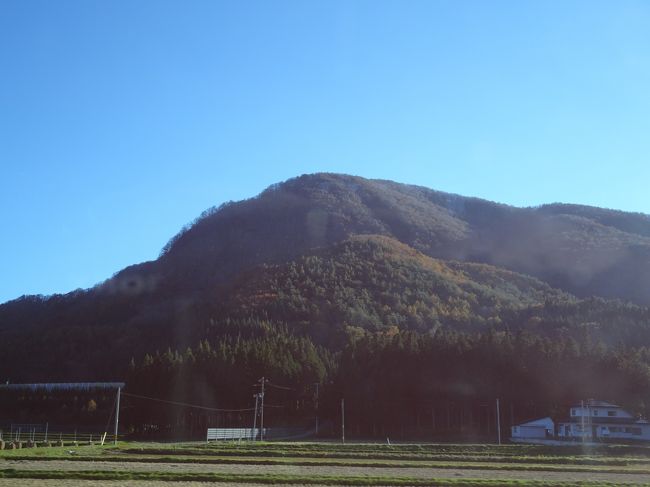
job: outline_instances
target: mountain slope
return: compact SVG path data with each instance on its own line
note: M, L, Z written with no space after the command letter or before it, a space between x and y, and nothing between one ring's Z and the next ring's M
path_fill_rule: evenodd
M477 331L500 322L502 312L542 304L547 300L575 301L572 297L555 289L536 279L487 265L444 261L431 258L387 236L358 236L284 264L261 267L241 277L229 296L213 314L243 317L260 317L289 324L291 328L310 335L320 342L335 346L345 343L343 337L350 328L373 332L394 329L434 332L441 327L459 330Z
M200 289L212 283L224 282L240 272L262 263L279 263L302 254L315 247L329 245L357 234L376 234L390 236L432 257L488 263L537 277L578 296L597 295L631 300L643 304L650 304L650 219L643 215L567 205L555 205L537 208L515 208L482 200L443 193L420 187L334 174L314 174L300 177L272 187L253 199L228 205L205 215L186 231L174 238L156 265L156 273L168 282L174 282L175 289Z
M94 290L46 299L28 298L4 304L0 311L0 353L9 365L4 370L11 380L66 379L98 379L123 374L131 358L169 348L183 350L204 340L217 344L226 339L263 339L268 336L303 337L333 352L343 349L351 340L374 333L391 334L408 331L432 335L445 330L473 334L493 329L526 330L536 335L562 338L589 336L612 346L622 342L627 346L650 345L650 312L646 308L605 300L583 302L534 278L488 265L433 259L391 237L357 236L337 244L316 250L286 263L260 266L242 274L227 285L215 285L194 296L177 297L171 300L155 294L125 296ZM25 362L25 355L36 359Z
M20 364L6 369L32 380L44 374L85 379L110 376L111 372L125 367L131 357L171 346L182 349L206 338L216 342L234 331L240 335L247 322L267 321L277 328L287 327L288 333L306 336L334 350L344 347L350 332L386 331L392 328L431 331L444 327L460 330L478 330L490 324L497 324L501 311L541 303L548 298L571 299L537 280L485 265L455 262L449 263L431 258L389 237L358 236L282 264L263 265L244 273L227 285L214 285L193 296L176 296L172 299L155 291L137 294L108 293L105 287L46 299L34 297L13 301L0 307L0 352L7 362ZM25 354L39 358L25 365L21 359Z
M34 358L32 365L13 369L31 378L43 373L105 378L134 355L169 345L184 347L207 335L214 338L225 329L208 325L225 317L267 319L290 324L297 333L309 332L318 342L339 346L350 329L384 330L393 326L423 331L443 326L471 329L488 325L542 322L556 328L558 312L570 315L569 324L579 323L586 315L567 309L539 318L534 310L548 301L573 301L563 293L584 297L594 295L633 301L642 305L650 303L650 220L647 216L572 205L552 205L536 208L518 208L392 182L335 174L305 175L274 186L252 199L209 210L171 240L157 260L131 266L92 289L49 298L27 297L0 305L0 353L18 363L27 349ZM621 321L621 328L638 330L646 309L605 302L610 315L632 316ZM331 268L350 267L347 275L320 274L314 263ZM304 270L307 281L288 279L291 268ZM521 310L533 310L526 317ZM264 294L274 299L260 300Z

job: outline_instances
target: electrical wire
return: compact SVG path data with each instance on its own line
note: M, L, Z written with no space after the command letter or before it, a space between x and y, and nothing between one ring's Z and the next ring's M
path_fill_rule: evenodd
M297 389L284 386L277 385L270 382L266 382L268 383L265 385L275 388L284 390L297 391L295 390Z
M210 411L221 412L236 412L253 411L256 409L254 408L232 409L214 408L186 403L166 400L162 399L139 395L130 393L122 392L122 395L142 399L149 400L157 402L180 406L204 410Z

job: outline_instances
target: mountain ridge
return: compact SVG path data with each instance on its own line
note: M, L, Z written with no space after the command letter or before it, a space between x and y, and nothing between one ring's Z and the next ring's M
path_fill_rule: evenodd
M487 263L534 276L581 297L593 295L630 300L642 304L650 304L650 216L576 205L552 205L533 208L521 208L384 180L369 180L355 176L321 173L313 175L304 175L270 187L254 198L224 205L200 218L188 229L174 237L161 257L159 273L171 279L179 268L194 275L198 287L229 279L242 270L266 262L282 262L302 254L313 248L332 244L355 234L379 234L393 237L432 257Z
M210 208L176 234L163 248L158 259L128 266L94 287L108 289L114 292L138 293L158 286L161 280L170 279L182 265L184 273L199 272L207 265L215 269L220 276L209 278L201 284L227 280L242 270L266 262L281 262L317 247L331 244L356 234L382 234L394 237L433 257L488 263L538 277L580 296L599 295L630 300L645 304L650 303L650 291L643 294L628 288L618 292L601 283L592 288L579 284L592 279L602 279L597 271L615 270L616 261L632 266L626 260L640 256L645 260L650 254L650 215L583 205L555 203L531 207L517 207L479 198L456 195L419 186L331 173L317 173L299 176L270 186L255 197ZM562 276L565 265L553 265L553 259L567 260L556 244L568 242L550 242L551 250L536 256L534 252L523 253L506 242L522 235L513 235L511 229L519 225L528 244L546 240L555 232L567 237L581 233L594 235L606 244L608 239L614 241L610 248L601 249L602 262L591 258L592 269L577 269L576 275ZM249 237L253 240L273 231L275 226L281 227L283 240L277 238L268 246L276 249L270 252L250 244L236 250L244 257L232 259L226 254ZM408 210L419 211L428 217L409 221ZM644 281L633 269L626 274L633 279ZM203 263L191 258L191 253L198 253ZM262 218L251 218L258 210L263 212ZM340 210L341 199L351 208ZM397 206L404 206L397 214L390 214ZM292 218L295 233L288 232ZM356 220L361 222L358 228L350 228ZM356 194L358 205L349 205ZM295 212L295 206L304 206L303 211ZM553 272L539 269L546 264ZM271 209L264 212L264 206L270 202ZM536 259L540 265L525 263ZM282 215L290 209L294 214ZM534 225L525 220L536 219ZM195 267L187 271L188 263ZM389 198L380 196L387 191Z

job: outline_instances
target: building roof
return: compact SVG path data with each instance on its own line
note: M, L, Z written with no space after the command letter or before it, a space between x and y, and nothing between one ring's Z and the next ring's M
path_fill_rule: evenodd
M644 424L644 420L639 420L635 418L627 418L605 417L593 417L590 419L586 418L584 422L585 426L592 425L623 425ZM578 417L574 417L566 419L558 420L557 424L582 424L582 420Z
M581 404L576 404L571 406L571 408L589 407L593 407L614 408L621 409L621 406L604 401L598 400L590 399Z
M546 425L545 421L549 421L553 424L553 420L549 417L544 417L538 419L532 420L522 423L516 425L514 426L542 427L546 427Z
M0 385L0 390L27 390L31 391L44 390L48 391L59 390L81 390L86 391L98 389L111 389L124 388L126 383L120 382L79 382L77 383L44 383L22 384L4 384Z

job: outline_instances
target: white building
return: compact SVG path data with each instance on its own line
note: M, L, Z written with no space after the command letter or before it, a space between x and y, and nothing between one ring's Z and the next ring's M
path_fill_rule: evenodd
M617 405L602 401L588 400L571 407L569 411L569 418L558 422L556 431L553 420L547 417L513 426L511 435L513 440L535 440L546 439L600 441L607 440L627 440L650 441L650 423L643 419L637 419L630 413Z
M589 400L571 407L569 419L559 422L557 436L562 439L581 439L592 440L609 439L642 440L646 441L650 440L650 424L647 420L637 419L630 413L617 405L601 401Z
M553 438L554 434L554 421L549 417L543 418L523 423L519 425L512 426L511 431L511 437L514 439L542 439Z

